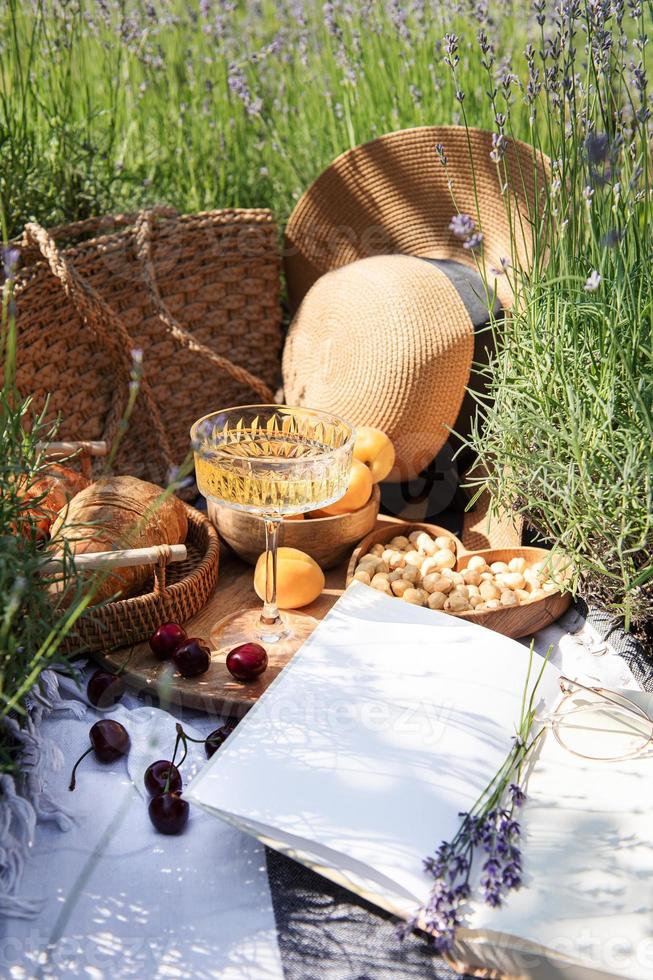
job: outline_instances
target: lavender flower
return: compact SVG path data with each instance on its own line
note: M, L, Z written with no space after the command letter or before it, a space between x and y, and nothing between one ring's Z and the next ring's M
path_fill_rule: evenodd
M458 214L453 216L449 224L449 228L457 238L466 240L472 235L476 227L475 221L468 214Z
M262 99L253 96L250 89L242 69L235 65L231 65L228 74L228 84L229 88L242 102L248 115L253 116L259 115L262 109Z
M495 163L499 163L505 154L507 147L507 141L505 137L502 133L492 133L492 144L493 148L490 152L490 159Z
M603 163L606 159L609 147L609 139L606 133L590 133L585 141L585 148L590 166L597 166Z
M457 53L459 40L457 35L454 33L446 33L444 45L445 49L445 56L444 61L446 65L453 69L456 67L459 61L459 57Z
M521 853L516 843L521 830L513 815L513 809L523 803L526 795L516 783L509 785L510 809L491 807L480 813L461 813L461 827L452 842L442 842L434 855L424 861L424 869L436 879L428 900L421 913L425 926L435 936L435 946L438 952L448 952L453 945L456 928L461 925L465 904L471 893L469 881L473 863L474 848L480 845L487 855L481 867L480 885L484 901L491 907L500 907L507 892L521 886Z
M512 803L515 807L520 808L523 804L525 800L525 794L522 788L517 784L511 783L509 787L509 792Z
M467 250L473 250L480 247L483 241L483 234L480 232L474 232L467 240L463 242L463 248Z
M447 158L444 147L443 143L435 143L435 151L441 164L445 167L447 166Z
M14 248L7 248L3 250L3 264L4 274L6 278L12 278L16 270L20 257L20 253L18 249Z
M593 270L588 277L584 285L584 290L588 292L595 292L598 288L602 278L598 271Z
M511 266L510 260L506 257L501 257L499 260L499 266L492 266L490 269L491 274L496 277L504 275Z

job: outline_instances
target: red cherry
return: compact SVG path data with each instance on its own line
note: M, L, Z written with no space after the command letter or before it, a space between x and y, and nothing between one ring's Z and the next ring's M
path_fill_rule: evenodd
M187 635L184 629L177 623L171 622L161 625L150 638L149 644L154 654L161 660L169 659L178 647L187 640Z
M230 673L238 680L247 681L255 678L263 673L268 665L268 657L264 648L256 643L246 643L232 649L226 657L226 666Z
M166 785L168 782L168 792L181 792L182 786L182 778L178 768L169 761L163 760L159 760L152 763L145 772L144 777L144 784L147 791L151 797L155 797L166 792Z
M223 726L211 732L205 741L205 748L206 756L210 759L217 750L234 730L237 723L228 723Z
M90 702L96 707L107 708L119 702L125 692L125 684L122 677L98 668L91 676L87 686L87 695Z
M77 767L85 756L94 750L97 760L103 763L110 763L127 754L130 748L130 737L122 724L111 719L102 719L94 724L91 728L89 734L91 745L76 762L72 772L69 787L71 791L75 789Z
M189 813L189 805L178 793L168 792L154 797L150 802L148 809L150 820L157 831L163 834L173 835L180 834L184 829L188 821Z
M177 648L172 655L172 660L183 677L188 678L203 674L209 669L211 661L211 650L201 638L194 637L189 639Z

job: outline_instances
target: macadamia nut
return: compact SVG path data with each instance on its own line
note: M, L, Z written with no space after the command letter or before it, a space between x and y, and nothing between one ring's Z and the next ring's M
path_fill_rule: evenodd
M400 551L407 550L409 543L409 539L402 535L392 538L388 544L389 548Z
M444 608L446 601L446 595L440 592L432 592L428 597L427 604L430 609L439 610Z
M415 544L418 551L425 555L433 555L437 549L436 541L423 531L415 540Z
M423 606L428 602L428 594L422 589L409 588L403 593L402 599L405 601L412 604Z
M445 603L444 607L445 611L460 612L465 611L471 608L467 599L465 596L458 594L450 594Z

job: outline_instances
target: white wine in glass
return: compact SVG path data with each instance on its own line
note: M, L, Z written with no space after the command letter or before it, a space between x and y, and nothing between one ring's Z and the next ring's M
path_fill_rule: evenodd
M266 585L263 611L233 614L217 624L211 635L213 646L222 647L257 640L268 645L291 641L296 648L314 623L309 617L295 613L280 617L276 599L278 530L284 518L324 507L345 495L351 468L354 432L350 425L336 416L308 409L273 405L254 405L226 409L206 416L195 423L191 430L198 487L207 500L259 516L265 522L266 542Z

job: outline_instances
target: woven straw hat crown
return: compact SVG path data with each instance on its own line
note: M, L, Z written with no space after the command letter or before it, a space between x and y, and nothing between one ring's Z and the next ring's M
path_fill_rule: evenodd
M389 134L342 154L303 195L291 215L286 230L285 271L291 308L295 313L284 352L283 375L286 402L336 412L358 425L375 425L394 440L398 457L393 479L410 479L434 458L457 422L475 354L474 329L469 307L443 268L457 263L471 271L468 277L489 318L485 281L506 308L513 300L510 277L496 273L504 266L529 267L540 193L548 163L525 144L507 140L499 161L491 133L459 127L424 127ZM467 250L449 227L454 214L470 214L483 237L481 249ZM425 260L438 259L440 267Z
M371 257L327 273L312 287L289 334L284 353L284 380L286 400L291 404L320 405L327 401L336 406L339 414L358 423L381 427L394 443L398 459L393 479L410 479L432 460L457 418L469 374L474 344L473 328L460 296L444 273L418 258L397 255Z

